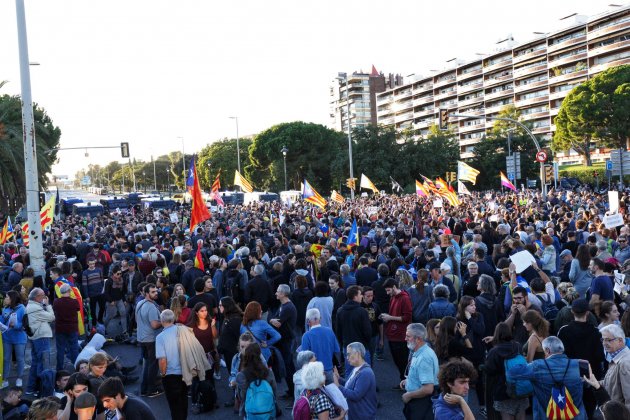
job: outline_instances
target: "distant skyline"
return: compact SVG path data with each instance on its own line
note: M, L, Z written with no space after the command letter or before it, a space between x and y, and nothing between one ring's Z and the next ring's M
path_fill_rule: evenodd
M181 2L161 0L106 1L64 0L25 0L30 61L41 64L31 68L32 99L45 109L62 132L61 147L114 146L128 140L132 156L143 161L182 148L180 136L186 153L196 152L212 141L236 136L235 121L229 116L238 116L240 136L252 135L279 123L299 120L329 125L329 85L337 72L370 71L373 64L382 73L423 74L446 66L446 61L455 58L467 61L477 58L476 53L492 53L500 40L512 35L517 43L534 38L533 32L551 32L572 24L573 19L558 20L574 13L590 16L612 9L609 0L527 1L424 2L400 0L386 6L380 2L352 0L301 3L287 0L215 2L196 0ZM0 1L0 80L8 80L0 94L20 94L15 1ZM119 149L90 150L86 159L84 150L58 152L60 159L52 173L71 176L90 163L105 164L113 160L123 161Z

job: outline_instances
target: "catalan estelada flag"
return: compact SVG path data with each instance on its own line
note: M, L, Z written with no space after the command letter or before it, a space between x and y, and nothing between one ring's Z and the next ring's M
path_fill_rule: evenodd
M418 196L424 197L428 197L429 195L429 193L425 186L417 180L415 181L416 185L416 192Z
M547 419L552 420L564 420L576 418L580 411L575 405L573 401L570 393L564 385L552 387L552 394L549 400L546 411Z
M458 180L463 181L465 180L471 182L474 186L476 183L476 178L480 172L472 167L461 161L458 161Z
M327 202L315 189L313 189L306 179L304 179L303 188L302 195L303 193L303 199L308 202L317 206L323 209L325 209Z
M351 229L348 235L348 240L347 244L348 248L359 245L358 230L356 219L354 219L352 225Z
M13 235L13 227L10 220L10 216L9 218L8 216L3 227L2 231L0 231L0 245L6 243Z
M243 191L249 193L253 192L253 187L249 181L242 176L238 170L235 170L234 185L237 185L241 187Z
M501 185L516 192L518 190L517 189L509 180L504 174L502 171L500 171Z

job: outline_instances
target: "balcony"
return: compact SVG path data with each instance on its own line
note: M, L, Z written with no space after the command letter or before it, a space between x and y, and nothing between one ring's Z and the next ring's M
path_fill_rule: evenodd
M471 115L481 116L485 115L485 110L484 108L473 110L467 110L460 108L458 111L458 113L462 114Z
M519 63L541 56L543 56L547 53L546 48L542 48L528 53L516 56L513 57L513 63L515 66L518 62Z
M433 83L426 83L416 86L414 86L413 89L414 93L424 92L429 91L433 89Z
M484 69L484 74L487 73L506 67L511 67L512 65L512 57L510 56L506 56L496 63L485 65Z
M546 62L542 62L532 66L526 66L514 69L513 73L515 79L535 74L536 72L546 71L548 67Z
M547 48L547 53L550 54L557 51L561 50L567 47L581 44L586 42L586 35L584 35L569 39L556 44L550 45Z
M573 89L562 90L564 91L551 92L549 95L549 100L551 101L559 99L562 99L567 96L567 94Z
M535 134L547 134L551 132L551 126L543 126L545 127L540 127L534 128L530 131Z
M380 118L379 116L378 120L378 124L385 125L390 125L394 124L394 118L392 117L384 118Z
M608 69L612 67L628 64L630 64L630 57L625 57L617 60L615 60L605 63L597 65L590 67L589 71L589 75L593 75Z
M484 86L487 87L491 87L504 82L512 79L513 78L513 74L512 73L501 76L498 76L490 78L485 79L484 82Z
M460 100L458 101L458 105L460 108L476 104L481 103L485 100L483 95L477 97L464 100Z
M487 115L491 115L499 113L503 108L509 105L513 105L511 103L509 104L504 104L496 105L489 107L486 106L485 110L485 114Z
M434 110L436 109L432 107L428 109L423 109L418 111L414 111L414 117L421 117L434 114L436 111Z
M485 125L482 121L480 124L464 126L459 126L459 131L458 131L460 134L465 133L467 133L475 131L483 130L485 129Z
M407 101L395 102L393 105L393 109L396 111L400 111L405 109L412 108L413 104L413 101L411 100L405 100Z
M626 47L630 47L630 40L624 40L626 41L617 42L612 44L590 49L588 53L590 57L594 57L605 53L615 51L621 49L625 49Z
M521 118L524 120L530 120L547 117L549 116L549 111L547 110L548 111L533 112L535 113L525 114L521 114Z
M466 93L479 89L483 86L483 80L478 82L465 85L459 85L457 89L457 93L460 94Z
M416 106L423 105L429 103L433 103L434 101L434 99L432 95L428 95L422 97L414 98L412 102L414 107Z
M554 108L550 109L549 114L551 116L557 116L559 112L560 108L561 107L556 107L558 108Z
M517 108L524 107L535 104L543 102L548 102L549 98L548 94L544 94L546 95L543 95L531 98L519 100L518 99L515 101L515 105Z
M494 125L496 121L497 120L490 119L492 120L486 120L485 127L485 129L491 129Z
M413 112L411 111L395 115L395 117L394 118L396 123L405 122L403 121L411 120L413 117Z
M456 80L459 81L465 80L482 74L484 69L480 68L479 69L473 70L466 73L462 72L457 74Z
M440 87L447 86L447 85L456 83L456 78L454 73L452 77L436 80L434 80L433 84L433 88L436 89Z
M481 139L476 138L472 139L467 138L465 139L460 139L459 141L459 145L461 146L465 146L477 144Z
M583 60L587 58L587 52L583 52L583 53L576 54L551 61L549 62L548 67L551 68L557 67L577 61Z
M377 96L377 105L381 105L390 103L393 99L393 95L389 94L390 95L385 95Z
M514 91L515 93L524 92L528 90L543 86L547 86L548 80L546 79L529 83L525 84L515 84Z
M474 153L472 152L460 152L460 159L465 159L472 158L474 157ZM460 145L464 145L462 143L462 140L459 141ZM475 141L473 144L477 142L478 141ZM474 139L476 140L478 139Z
M447 98L452 97L457 95L457 89L453 89L444 93L434 94L434 97L435 101L440 101Z
M411 97L413 93L411 88L408 88L408 89L397 91L394 92L394 99L398 101L403 99L406 98Z
M573 79L587 75L589 71L586 69L582 69L584 70L575 71L571 73L562 74L557 76L552 71L552 75L549 79L549 85Z
M508 96L512 96L513 94L513 90L514 89L510 88L508 89L504 89L496 92L490 93L486 93L485 96L485 101L497 99Z
M429 120L424 120L413 124L414 129L419 129L428 128L430 124L435 124L435 119L431 119Z
M587 40L590 41L594 39L626 29L630 27L630 18L626 17L626 20L613 25L606 26L601 28L589 31L587 35Z

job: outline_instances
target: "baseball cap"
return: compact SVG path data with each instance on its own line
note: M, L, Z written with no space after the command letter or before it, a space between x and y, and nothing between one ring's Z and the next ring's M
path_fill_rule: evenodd
M560 257L565 257L563 256L571 255L571 251L567 249L563 250L560 254Z

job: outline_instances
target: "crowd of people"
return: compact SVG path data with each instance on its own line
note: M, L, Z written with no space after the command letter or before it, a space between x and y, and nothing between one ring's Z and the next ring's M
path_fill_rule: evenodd
M245 206L225 206L191 232L187 228L191 209L106 214L96 217L66 216L45 233L46 276L35 276L20 234L0 249L0 278L5 297L0 323L3 350L2 403L4 418L61 419L150 419L158 417L141 397L154 398L164 394L173 420L227 406L246 419L271 419L288 412L294 419L377 419L394 414L379 412L379 387L387 386L400 393L400 413L407 419L524 419L530 411L535 419L630 419L630 314L627 297L630 281L629 224L606 227L607 198L586 190L551 192L545 200L535 190L518 193L487 192L464 196L459 207L434 207L433 200L409 196L382 195L329 206L325 211L306 203L255 203ZM139 346L142 353L142 371L139 378L103 349L107 339ZM397 369L378 381L372 367L389 357ZM32 354L27 386L22 382L27 346ZM140 379L140 397L125 392L125 384ZM218 386L230 388L230 399L217 401ZM625 198L622 194L618 209L627 223ZM54 342L56 367L48 360Z

